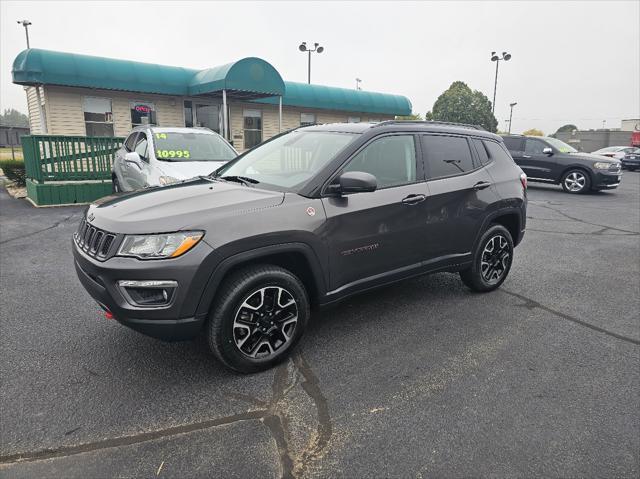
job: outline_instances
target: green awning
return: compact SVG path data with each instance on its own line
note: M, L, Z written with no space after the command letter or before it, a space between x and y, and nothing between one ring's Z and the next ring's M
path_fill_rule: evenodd
M285 94L283 98L283 105L320 109L380 114L399 115L411 115L412 104L407 97L397 95L365 91L285 81ZM262 103L277 104L278 98L266 98L255 101Z
M12 74L14 83L22 85L54 85L185 96L220 96L222 90L226 90L229 97L278 105L278 97L282 96L283 105L319 109L393 115L407 115L411 113L411 102L404 96L284 81L278 72L271 64L259 58L249 57L226 65L200 70L76 54L36 49L29 49L21 52L13 62Z

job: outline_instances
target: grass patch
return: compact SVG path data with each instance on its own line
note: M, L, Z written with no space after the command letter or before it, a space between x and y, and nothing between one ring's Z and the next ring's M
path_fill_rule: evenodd
M3 147L1 148L0 149L0 160L11 160L12 158L12 152L10 147ZM17 160L23 160L23 155L22 148L20 147L14 147L14 152L16 161Z

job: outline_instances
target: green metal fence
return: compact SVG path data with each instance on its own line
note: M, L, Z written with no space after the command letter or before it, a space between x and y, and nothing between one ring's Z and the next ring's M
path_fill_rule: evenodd
M27 181L27 192L32 201L38 205L86 202L103 196L111 191L111 167L115 153L122 146L123 138L112 137L59 136L51 135L31 135L21 137Z

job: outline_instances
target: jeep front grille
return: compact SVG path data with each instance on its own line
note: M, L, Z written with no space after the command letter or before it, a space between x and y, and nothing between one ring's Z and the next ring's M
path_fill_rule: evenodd
M79 248L92 257L102 260L109 258L112 254L112 248L116 239L116 235L97 228L91 225L83 218L74 236L74 239Z

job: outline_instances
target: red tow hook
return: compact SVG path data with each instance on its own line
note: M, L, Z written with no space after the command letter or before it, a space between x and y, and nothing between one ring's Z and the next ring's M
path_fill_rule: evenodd
M105 318L109 320L114 319L114 318L113 314L109 311L106 311L105 314Z

